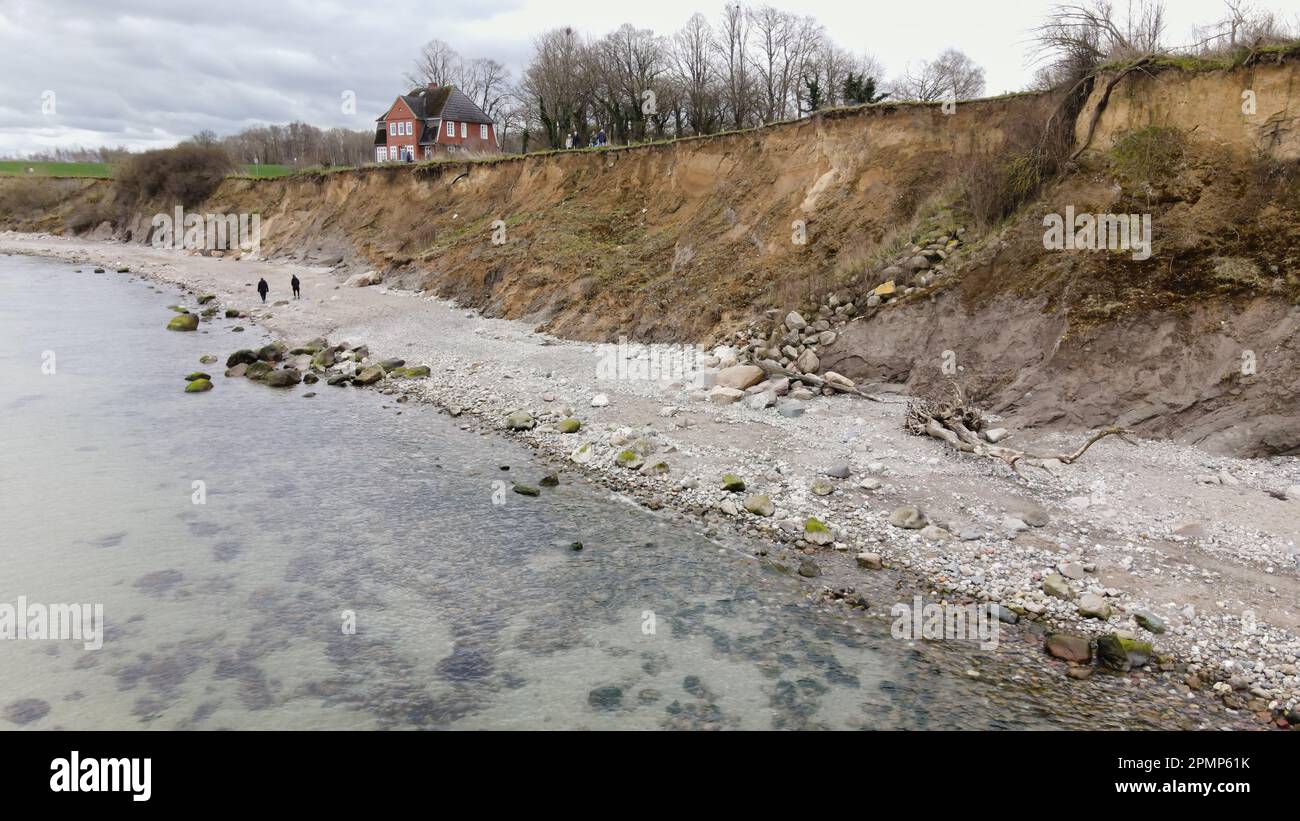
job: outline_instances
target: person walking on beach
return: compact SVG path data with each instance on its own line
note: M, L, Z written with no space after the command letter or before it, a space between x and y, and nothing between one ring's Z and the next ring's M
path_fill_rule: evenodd
M291 280L291 286L294 298L296 299L300 298L300 281L294 273Z
M257 287L257 289L261 297L262 302L265 303L267 295L269 291L269 286L264 278L260 278Z

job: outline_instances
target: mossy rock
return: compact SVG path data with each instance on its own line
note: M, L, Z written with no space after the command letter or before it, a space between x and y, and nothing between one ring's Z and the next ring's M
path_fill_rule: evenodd
M812 544L822 546L834 543L834 536L832 531L829 526L815 517L809 517L805 523L804 532L804 539Z
M194 314L186 313L177 316L170 320L166 327L169 331L193 331L197 330L199 323L199 317Z
M425 365L409 367L399 369L401 372L401 376L408 378L421 378L430 376L431 370L429 366Z
M559 478L557 474L549 474L542 478L539 483L543 487L557 487L560 483Z
M204 354L199 359L200 364L215 364L218 360L217 356L209 354Z
M769 496L764 494L753 494L745 498L744 505L745 510L754 515L765 517L770 517L774 515L775 511L775 507Z
M311 360L311 364L316 367L327 368L333 366L336 362L335 351L326 349L328 350L319 350L314 353Z
M655 462L645 464L640 470L641 473L647 475L665 475L669 473L670 468L667 462L660 460Z
M745 481L740 477L731 473L723 475L721 482L721 488L725 491L738 493L743 492L746 488Z
M272 371L266 375L263 381L268 385L272 387L287 388L298 384L302 381L300 372L292 368L286 368Z
M213 384L209 378L204 377L190 381L185 388L185 392L190 393L204 392L213 389Z
M505 421L508 429L519 431L530 430L536 426L536 421L532 415L526 411L519 410L512 413L507 416Z
M555 427L560 433L567 434L577 433L582 427L580 420L571 417L561 420Z
M514 492L526 496L535 497L540 495L540 490L537 488L529 485L515 484L513 487Z
M1124 672L1147 665L1153 654L1153 647L1150 643L1112 633L1100 637L1097 641L1098 656L1103 664L1112 669Z
M320 352L320 348L313 345L306 345L293 348L289 352L290 354L295 356L306 355L313 355Z
M645 463L640 455L632 450L625 450L616 455L615 462L618 466L630 469L638 469Z
M214 307L210 307L203 310L200 314L202 317L209 318L215 315L218 309Z
M382 368L376 365L368 367L360 371L353 379L354 384L365 385L373 384L383 378L384 372Z
M257 356L255 352L249 349L242 349L233 353L227 358L226 365L229 368L241 364L251 364L257 361Z
M265 362L257 361L246 366L245 375L248 379L254 380L258 380L262 379L273 370L273 366Z
M274 342L264 346L257 351L257 358L266 361L277 361L283 357L288 348L281 342Z
M386 372L390 372L402 367L405 365L405 360L398 358L384 359L378 364Z
M188 309L182 306L178 305L172 305L167 307L175 313L180 314L185 314L189 313Z
M231 329L233 333L234 332L244 332L246 329L242 326L236 326Z
M197 297L197 304L203 305L208 303L216 299L216 294L204 294Z
M202 372L193 372L185 377L186 382L191 382L197 380L209 380L212 378L209 374Z
M226 318L237 318L241 316L241 312L237 309L231 308L226 308L224 314Z

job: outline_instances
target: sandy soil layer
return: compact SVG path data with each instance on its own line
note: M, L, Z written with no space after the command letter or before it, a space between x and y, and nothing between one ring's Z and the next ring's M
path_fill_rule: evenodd
M1300 703L1300 499L1286 495L1300 483L1300 460L1290 457L1253 460L1216 456L1186 445L1143 439L1136 448L1110 438L1056 476L1022 480L991 460L955 456L934 440L909 436L901 428L905 398L887 395L881 403L845 396L812 398L798 417L699 400L702 394L684 381L619 378L616 349L548 337L519 322L489 319L442 300L380 287L347 287L340 271L271 262L202 257L129 245L9 233L0 235L0 252L34 254L119 268L217 297L215 304L244 311L260 325L294 342L319 336L368 346L374 360L394 357L433 368L431 379L381 382L379 389L418 396L502 430L507 413L525 408L541 423L531 431L511 434L648 505L691 512L712 530L736 529L766 538L769 561L792 570L811 557L819 575L809 580L811 592L856 587L886 590L880 579L896 575L895 587L918 584L937 602L997 601L1022 616L1011 630L1034 637L1057 629L1089 637L1121 629L1153 642L1161 669L1175 672L1169 686L1192 702L1220 700L1231 709L1274 720ZM772 517L753 515L719 485L724 472L743 476L750 491L769 495L776 510ZM1072 450L1087 433L1017 431L1011 418L1012 443L1041 450ZM941 530L905 530L890 525L890 514L903 505L919 506ZM223 357L242 345L233 321L217 320L203 326L214 336L212 353ZM648 452L645 463L667 462L663 475L632 471L614 461L630 446ZM810 515L831 526L834 544L815 546L802 539ZM1080 616L1077 599L1091 592L1114 613L1106 620ZM1045 576L1064 574L1072 601L1044 593ZM1139 628L1135 613L1151 614L1167 628L1157 636ZM584 423L578 434L559 434L553 423L572 414ZM864 570L855 556L877 553L886 570ZM302 279L303 300L290 300L288 280L294 272ZM273 289L265 307L253 288L262 275ZM1059 666L1062 679L1087 675L1043 655L1044 664ZM887 612L894 601L875 597L871 610ZM608 406L592 406L597 394L608 396Z

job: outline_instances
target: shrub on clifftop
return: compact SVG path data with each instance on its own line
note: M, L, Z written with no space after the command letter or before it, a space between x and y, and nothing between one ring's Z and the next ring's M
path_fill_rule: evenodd
M232 161L223 149L213 146L183 144L173 148L146 152L130 156L116 172L115 183L119 202L129 206L152 202L170 205L193 206L206 200L234 168Z

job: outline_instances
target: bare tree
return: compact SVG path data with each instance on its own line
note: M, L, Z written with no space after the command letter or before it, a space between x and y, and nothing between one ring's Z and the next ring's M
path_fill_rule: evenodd
M549 147L561 148L571 130L587 130L587 117L592 103L590 78L587 73L590 65L589 49L573 28L549 30L534 42L534 55L527 68L520 88L526 101L526 109Z
M936 60L923 62L916 68L910 68L894 85L893 93L896 97L924 102L936 102L942 100L964 100L979 97L984 93L985 84L984 71L962 52L955 49L946 49Z
M463 64L461 74L456 85L482 108L484 112L495 120L510 94L510 72L504 65L493 59L487 58L477 58Z
M461 80L463 60L460 54L451 46L442 40L434 39L424 45L414 63L412 71L404 75L410 85L423 86L430 84L445 85L457 85Z
M1037 85L1052 86L1081 79L1106 62L1114 60L1132 61L1161 51L1166 24L1163 0L1139 0L1129 3L1122 18L1110 0L1086 0L1086 2L1055 5L1045 21L1034 30L1033 61L1044 65L1038 73Z
M680 89L686 124L694 134L707 134L716 132L720 122L720 69L713 61L717 46L711 26L702 14L696 13L673 38L671 53L675 78Z
M723 99L727 117L732 128L739 129L750 125L754 106L754 89L749 67L748 47L749 41L749 17L741 3L732 3L724 7L717 38L715 45L721 65L723 85Z

